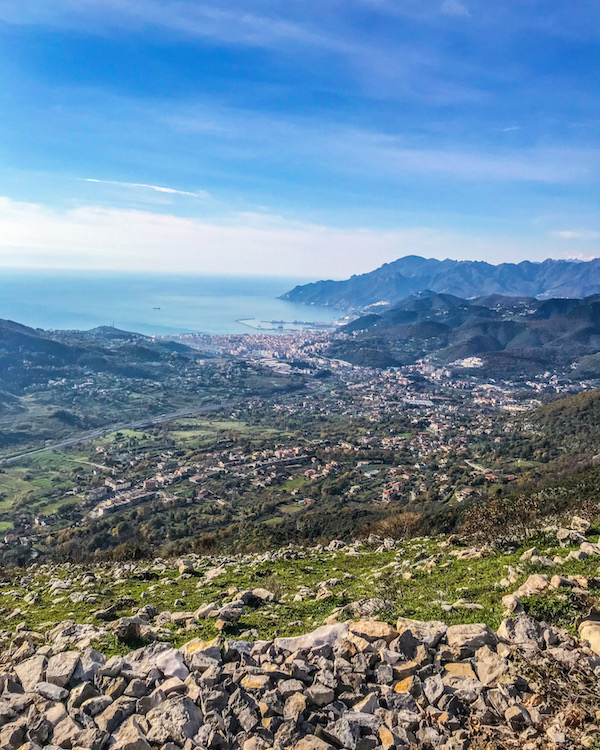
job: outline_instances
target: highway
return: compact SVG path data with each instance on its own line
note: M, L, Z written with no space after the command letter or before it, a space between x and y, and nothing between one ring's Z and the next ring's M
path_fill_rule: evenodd
M0 466L12 463L26 457L49 451L58 450L66 448L95 439L114 432L127 429L131 430L140 429L181 418L193 416L209 412L219 406L226 405L222 402L208 404L193 408L124 423L113 424L108 426L90 431L38 448L25 451L7 456L0 459ZM231 402L232 406L236 404Z

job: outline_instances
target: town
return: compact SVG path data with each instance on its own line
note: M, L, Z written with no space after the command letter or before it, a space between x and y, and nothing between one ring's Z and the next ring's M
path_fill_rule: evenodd
M198 352L197 367L223 372L224 384L234 371L265 371L286 379L287 387L273 393L211 403L206 413L157 421L135 429L119 429L65 449L53 450L1 466L0 488L13 486L23 489L14 501L0 505L4 555L25 559L64 550L69 555L85 546L96 554L108 554L123 545L174 546L202 537L209 543L227 544L227 533L235 533L236 542L259 548L275 539L301 541L325 534L332 517L343 518L354 533L392 512L434 512L485 497L519 479L533 464L502 449L507 436L525 428L524 415L559 394L586 390L592 386L551 373L523 382L481 379L476 358L442 367L426 360L401 368L379 369L355 365L326 357L327 337L321 330L291 333L216 336L184 335L175 338ZM94 388L92 376L71 388ZM66 388L63 382L47 386Z

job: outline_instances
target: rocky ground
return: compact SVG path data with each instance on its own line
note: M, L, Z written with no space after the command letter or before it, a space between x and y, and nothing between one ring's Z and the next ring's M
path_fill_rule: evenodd
M193 748L298 748L302 750L402 748L600 748L600 617L596 612L600 550L595 533L586 521L575 518L564 528L547 529L534 540L501 553L462 545L453 539L421 539L401 543L373 538L362 543L333 542L325 548L288 549L262 555L84 566L39 566L10 574L1 589L3 651L0 657L0 748L33 750L48 747L130 750Z

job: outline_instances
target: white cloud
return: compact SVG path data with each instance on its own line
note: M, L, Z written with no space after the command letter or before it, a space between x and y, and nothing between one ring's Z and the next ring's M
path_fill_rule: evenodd
M600 241L600 231L592 230L562 230L558 231L552 232L553 235L565 240L588 241Z
M6 197L0 199L0 267L96 269L242 275L247 274L294 276L313 276L341 278L368 270L407 254L417 254L429 257L467 259L485 259L491 262L524 259L541 260L550 255L565 255L545 237L527 241L419 227L388 230L367 228L340 228L289 220L283 217L254 213L241 213L219 220L183 218L168 214L93 206L62 210L40 204L18 202Z
M86 182L118 186L135 189L149 190L167 194L206 199L210 195L205 191L199 191L193 192L176 189L168 187L141 183L134 183L92 178L82 178Z
M444 14L449 15L460 17L470 17L471 14L469 10L466 5L458 0L444 0L442 7L442 11Z

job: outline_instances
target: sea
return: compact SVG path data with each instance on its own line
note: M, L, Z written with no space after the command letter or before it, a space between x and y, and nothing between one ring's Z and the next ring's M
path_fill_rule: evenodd
M47 329L87 330L99 326L111 326L148 335L165 335L181 333L227 334L264 332L277 333L333 323L341 314L325 307L306 306L279 300L278 296L295 286L315 279L147 274L96 272L42 272L5 270L0 273L0 317L33 327Z

